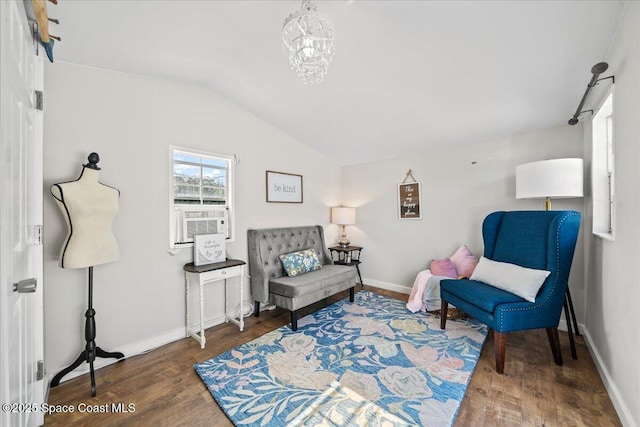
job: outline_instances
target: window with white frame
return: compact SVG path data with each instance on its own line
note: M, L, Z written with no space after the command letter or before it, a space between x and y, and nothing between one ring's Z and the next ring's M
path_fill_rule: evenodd
M234 157L202 152L194 150L176 147L171 147L170 224L170 248L176 248L193 246L193 235L220 233L225 234L227 241L234 241L234 214L233 205Z
M593 234L611 240L615 240L615 184L614 161L614 110L613 105L614 95L612 86L605 96L600 106L595 110L592 121L592 187L593 209Z

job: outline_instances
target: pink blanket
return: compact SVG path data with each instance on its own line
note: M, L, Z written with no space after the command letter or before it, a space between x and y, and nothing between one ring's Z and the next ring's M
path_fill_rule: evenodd
M408 310L414 313L419 311L426 312L433 312L441 309L440 286L441 279L450 279L451 277L433 275L430 270L426 269L418 273L414 282L413 288L406 306ZM454 308L451 304L449 307Z
M425 291L429 278L433 277L432 272L428 269L419 272L415 279L413 287L406 306L408 310L414 313L419 311L426 312L426 306L424 301L424 297Z

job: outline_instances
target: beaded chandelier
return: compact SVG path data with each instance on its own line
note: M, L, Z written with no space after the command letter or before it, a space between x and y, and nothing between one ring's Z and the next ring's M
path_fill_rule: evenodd
M292 13L285 21L283 26L282 35L284 53L288 58L292 69L302 78L304 83L320 83L326 74L334 54L335 48L334 42L335 36L332 24L324 15L317 12L314 2L303 0L301 9Z

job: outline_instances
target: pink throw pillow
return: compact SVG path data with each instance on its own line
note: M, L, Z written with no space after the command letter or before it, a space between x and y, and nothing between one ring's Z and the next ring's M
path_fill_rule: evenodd
M432 275L441 276L456 278L457 276L457 272L455 266L449 258L447 258L440 260L432 260L430 267Z
M457 272L458 276L470 278L478 263L478 260L465 245L462 245L450 258Z

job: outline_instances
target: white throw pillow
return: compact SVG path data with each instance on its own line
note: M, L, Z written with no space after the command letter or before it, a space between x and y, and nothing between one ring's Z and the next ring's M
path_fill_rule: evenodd
M530 302L534 302L538 291L550 273L549 271L526 268L514 264L494 261L482 256L470 279L482 282L514 294Z

